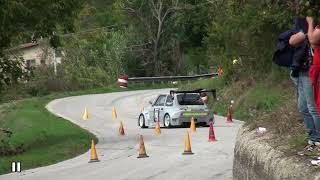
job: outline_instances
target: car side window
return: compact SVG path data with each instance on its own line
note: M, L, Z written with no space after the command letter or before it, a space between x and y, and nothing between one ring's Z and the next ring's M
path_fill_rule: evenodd
M164 106L166 98L166 96L164 95L160 95L154 104L156 106Z
M173 99L171 95L168 95L166 99L166 106L173 106Z

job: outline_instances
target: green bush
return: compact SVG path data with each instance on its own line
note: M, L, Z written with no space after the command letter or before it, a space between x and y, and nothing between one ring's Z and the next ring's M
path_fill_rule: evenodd
M32 76L29 81L26 82L22 84L23 88L26 92L32 96L41 96L49 94L50 92L57 91L62 91L70 89L70 80L66 77L63 69L61 66L57 66L57 74L55 75L53 66L41 66L34 68L32 71Z
M71 78L73 85L79 88L83 88L100 87L114 83L118 76L120 74L124 72L125 65L126 61L125 59L126 37L125 32L119 31L115 32L106 32L94 33L84 36L76 36L69 37L64 40L65 53L66 55L62 65L64 69L67 76Z
M291 28L294 15L288 7L288 3L285 1L240 1L232 0L227 3L224 1L217 1L217 3L213 4L211 13L213 18L212 23L209 27L208 35L205 40L205 43L208 48L207 53L209 58L210 64L215 64L220 65L224 68L225 76L228 80L238 80L242 77L248 77L250 76L259 77L269 73L275 68L272 64L272 56L275 49L277 35ZM233 63L233 60L237 60L237 63Z

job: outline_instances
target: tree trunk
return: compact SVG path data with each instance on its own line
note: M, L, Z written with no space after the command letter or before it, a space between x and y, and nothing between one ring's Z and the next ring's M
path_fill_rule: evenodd
M156 75L160 75L161 71L161 63L159 57L158 59L159 55L159 43L161 35L162 25L161 16L158 20L158 28L154 46L154 59L153 57L154 63L154 67L155 73Z
M182 52L183 52L181 47L181 43L178 41L176 41L175 44L175 46L172 58L173 62L171 62L175 65L174 72L176 74L180 74L183 72L181 71L183 64L183 56Z

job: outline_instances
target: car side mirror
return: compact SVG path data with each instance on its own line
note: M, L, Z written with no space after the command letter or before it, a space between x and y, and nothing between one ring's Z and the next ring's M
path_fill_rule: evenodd
M149 104L152 105L154 103L151 101L149 101Z

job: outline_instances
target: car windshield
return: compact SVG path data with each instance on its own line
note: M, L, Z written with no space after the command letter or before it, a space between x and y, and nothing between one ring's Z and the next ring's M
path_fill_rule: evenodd
M179 105L204 105L203 100L202 102L201 98L199 94L179 94L178 93L177 98Z

